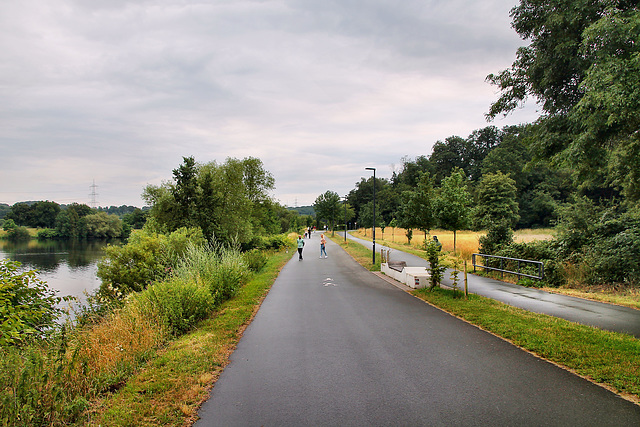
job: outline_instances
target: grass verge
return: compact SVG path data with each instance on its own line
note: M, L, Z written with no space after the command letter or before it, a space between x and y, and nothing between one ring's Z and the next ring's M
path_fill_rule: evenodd
M542 358L552 362L613 391L636 404L640 403L640 341L633 336L606 331L542 314L532 313L494 300L471 294L468 299L458 298L459 294L443 289L436 289L432 291L421 289L411 293L426 302L508 341ZM362 258L358 243L353 242L347 245L341 244L344 249L359 262L367 268L370 263L371 250L368 257ZM365 258L369 261L363 264Z
M235 297L222 305L212 317L200 323L196 329L172 342L158 352L157 356L140 373L129 379L124 387L96 404L90 415L89 425L132 426L177 426L188 425L196 419L198 406L208 397L209 391L228 362L229 357L247 325L253 317L284 264L292 257L290 253L282 251L272 255L262 270L240 289Z
M379 253L376 257L376 263L372 264L373 258L373 251L357 243L350 240L345 241L344 238L337 235L333 236L326 234L333 241L338 244L361 265L371 271L380 271L380 258Z

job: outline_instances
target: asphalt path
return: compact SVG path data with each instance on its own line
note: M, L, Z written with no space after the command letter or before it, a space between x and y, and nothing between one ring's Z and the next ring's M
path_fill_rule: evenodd
M529 311L547 314L574 322L596 327L601 329L629 334L640 338L640 311L631 308L542 291L538 289L525 287L471 274L468 274L468 288L469 292L494 299ZM376 244L377 257L382 249L390 249L390 260L395 261L405 261L408 266L421 266L428 267L429 263L422 258L382 245ZM348 238L372 249L373 242L353 237L348 233ZM445 272L442 284L446 286L451 286L450 269ZM463 281L458 285L464 287Z
M303 261L299 261L295 252L278 277L253 321L248 327L206 402L201 406L196 426L461 426L520 426L525 425L640 426L640 407L616 395L427 304L362 268L337 245L329 240L327 247L329 258L319 259L319 233L306 243Z

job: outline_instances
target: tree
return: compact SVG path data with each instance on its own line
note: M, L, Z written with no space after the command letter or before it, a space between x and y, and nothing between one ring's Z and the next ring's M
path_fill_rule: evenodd
M369 227L373 228L374 224L373 207L373 201L370 201L361 208L359 218L360 216L360 225L365 228L365 231ZM375 213L375 224L378 225L382 223L382 218L380 214L380 210L378 206L376 206Z
M516 59L511 68L496 75L490 74L486 79L500 88L502 96L492 105L487 117L493 118L500 114L508 114L532 95L540 103L545 114L536 124L539 134L532 148L538 158L551 159L557 164L565 163L573 168L575 181L585 194L592 193L595 198L614 197L619 189L632 202L640 199L640 173L636 166L640 161L640 137L637 132L640 121L640 16L636 1L624 0L601 1L581 0L524 0L511 11L514 29L525 39L530 40L530 44L518 50Z
M119 219L117 215L110 215L105 212L96 212L98 213L88 215L84 217L85 224L88 238L114 238L121 237L123 232L123 222Z
M32 210L28 203L20 202L12 205L11 209L4 218L6 219L10 219L14 221L16 225L23 226L28 226L31 222Z
M147 219L147 213L139 208L136 208L131 212L123 215L123 222L129 225L133 229L141 229L144 225Z
M395 228L396 228L398 224L396 218L394 218L390 221L389 226L393 228L392 235L392 240L394 243L395 239Z
M454 235L454 254L456 250L456 238L457 230L465 229L468 225L469 221L469 215L470 195L466 186L466 179L464 173L461 169L455 169L452 174L444 179L438 196L435 203L436 216L440 224L444 229L453 231Z
M272 175L264 169L262 161L259 158L249 157L242 160L243 170L243 179L247 192L248 198L254 203L263 201L268 199L268 191L274 189L275 181Z
M575 148L566 150L574 155L581 152L590 152L603 153L606 160L604 167L610 183L622 189L627 198L635 201L640 199L640 172L637 166L640 162L640 136L638 132L640 125L640 11L637 7L624 10L621 4L616 8L607 9L602 17L584 31L580 53L591 62L580 85L580 89L584 94L570 114L573 123L580 124L581 133ZM589 171L580 176L588 177Z
M86 237L86 223L83 218L93 213L90 207L85 204L72 203L74 204L69 205L59 213L56 219L56 231L60 237L67 238L82 238Z
M142 196L151 207L149 215L157 232L171 232L183 227L199 227L209 241L214 239L225 244L250 242L254 235L267 234L280 230L278 212L280 207L268 197L267 191L273 188L273 179L269 173L263 169L261 160L253 158L237 159L229 158L222 164L211 162L204 164L197 164L193 158L184 158L184 164L174 170L174 182L166 182L159 186L148 185Z
M512 227L516 224L519 218L518 211L518 206L516 202L516 191L515 182L507 175L499 173L484 175L478 185L477 192L477 204L474 217L478 227L483 227L488 228L497 223L504 222L508 224Z
M315 201L313 206L318 220L323 219L330 221L332 233L335 227L335 221L339 216L341 204L340 201L340 196L335 192L329 190L318 196Z
M172 193L177 206L176 213L180 225L189 227L196 225L196 198L198 190L197 185L197 171L194 157L183 157L183 164L173 170L175 185L171 187Z
M469 144L465 139L458 136L451 136L442 141L438 141L434 144L430 160L434 168L434 176L437 183L441 182L445 177L450 175L453 170L457 168L469 171L470 167L469 160ZM420 174L416 183L418 184L422 175Z
M403 193L403 203L401 209L400 222L402 227L408 229L417 228L423 232L426 240L429 232L436 224L435 208L434 204L435 200L435 194L433 186L433 180L428 172L420 175L417 187L414 191L408 191Z
M57 215L58 215L61 210L60 206L57 203L48 201L40 201L32 204L32 218L30 226L35 227L54 228Z

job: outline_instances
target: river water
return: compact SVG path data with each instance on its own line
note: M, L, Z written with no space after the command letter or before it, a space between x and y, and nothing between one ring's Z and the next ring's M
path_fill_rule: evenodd
M104 256L103 248L108 244L105 240L82 241L41 241L35 240L15 243L0 239L0 259L5 258L20 262L22 270L39 270L38 277L47 283L50 288L56 290L58 296L74 296L81 302L86 300L85 292L90 292L98 288L101 282L97 275L97 261ZM122 244L118 239L109 243L116 245Z

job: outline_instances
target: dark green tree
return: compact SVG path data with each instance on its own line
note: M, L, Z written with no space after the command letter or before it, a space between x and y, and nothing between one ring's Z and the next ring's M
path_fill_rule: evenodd
M456 250L457 231L469 227L469 220L471 197L467 189L467 180L464 173L461 169L455 169L452 174L444 179L435 203L436 216L441 227L454 232L454 254Z
M196 199L198 190L197 183L197 169L194 157L183 157L183 164L173 170L175 185L171 187L172 192L176 205L176 215L178 222L181 226L191 227L196 225Z
M146 221L147 217L147 212L146 212L139 208L136 208L131 212L123 215L123 222L129 225L133 229L141 229L144 225Z
M640 174L634 165L640 163L640 142L637 130L640 123L640 71L640 18L637 1L622 0L602 1L580 0L523 0L512 10L513 28L530 44L518 50L516 59L511 68L495 75L489 75L487 79L501 89L501 96L491 107L487 117L493 118L500 114L508 114L531 96L542 105L544 116L536 123L537 137L532 147L537 158L551 159L557 164L565 164L572 167L574 180L581 190L595 199L615 197L619 190L632 201L640 199Z
M488 228L497 223L504 222L512 227L516 224L519 218L518 211L518 205L516 201L516 189L514 180L507 175L499 173L484 175L478 185L476 206L474 217L477 227L481 227Z
M374 221L373 210L373 201L370 201L362 207L359 215L360 219L359 225L365 228L365 236L366 234L366 228L373 228ZM376 202L375 217L375 221L376 227L379 227L383 220L380 211L378 204Z
M329 221L333 233L335 226L335 222L337 218L340 218L341 209L341 203L340 196L335 192L329 190L318 196L313 204L317 219L319 220L323 219Z
M408 191L403 193L403 203L400 210L400 223L403 228L409 229L416 228L423 231L426 241L428 233L436 226L437 222L435 211L435 195L433 179L428 173L422 173L414 191Z

